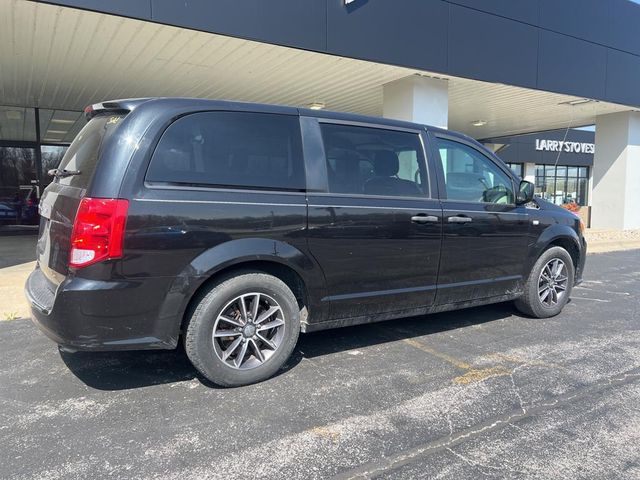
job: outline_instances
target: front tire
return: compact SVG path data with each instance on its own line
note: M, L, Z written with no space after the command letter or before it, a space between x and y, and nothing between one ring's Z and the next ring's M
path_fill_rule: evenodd
M574 277L574 267L572 259L568 252L562 247L554 246L543 252L534 265L525 284L524 294L514 302L517 309L527 315L537 318L546 318L554 316L560 313L568 301L573 287Z
M212 287L198 303L189 320L185 336L185 349L189 358L198 371L213 383L223 386L240 386L258 382L273 376L282 366L290 356L298 339L300 328L300 311L295 296L286 284L276 277L264 273L244 272L223 280Z

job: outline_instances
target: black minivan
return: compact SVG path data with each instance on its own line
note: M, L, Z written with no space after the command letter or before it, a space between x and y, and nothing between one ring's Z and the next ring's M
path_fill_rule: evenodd
M71 145L41 199L37 266L25 285L36 324L65 350L175 349L181 338L192 364L208 379L223 386L243 385L269 378L287 361L301 332L398 318L513 300L519 310L532 317L548 317L560 313L583 272L586 247L579 218L569 212L533 196L533 184L519 180L499 158L472 139L454 132L406 122L294 108L196 99L161 98L109 101L86 108L88 122Z

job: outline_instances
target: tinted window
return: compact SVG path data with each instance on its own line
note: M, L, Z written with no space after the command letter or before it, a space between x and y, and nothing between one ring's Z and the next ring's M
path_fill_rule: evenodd
M193 114L180 118L168 127L162 136L156 148L146 177L147 181L246 187L303 190L305 184L298 117L294 116L239 112L207 112Z
M511 178L496 165L492 160L473 148L457 142L438 138L438 147L444 172L447 197L450 200L487 203L512 204L515 200Z
M66 177L58 178L56 181L62 184L74 186L82 188L87 188L94 172L102 145L107 138L113 134L123 117L122 115L101 115L94 118L88 122L76 137L62 158L59 168L74 171L80 171L80 174Z
M421 142L418 134L383 129L333 124L321 124L327 165L329 191L335 193L395 196L423 196L428 193Z

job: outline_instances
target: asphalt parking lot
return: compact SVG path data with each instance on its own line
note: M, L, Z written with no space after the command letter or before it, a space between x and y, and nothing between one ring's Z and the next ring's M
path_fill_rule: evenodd
M571 302L560 316L543 321L520 317L508 304L305 335L282 374L261 384L234 389L220 389L204 382L189 364L183 352L86 353L62 354L28 320L0 321L0 478L158 478L179 479L238 478L481 478L640 478L640 250L590 255L584 284L575 290Z

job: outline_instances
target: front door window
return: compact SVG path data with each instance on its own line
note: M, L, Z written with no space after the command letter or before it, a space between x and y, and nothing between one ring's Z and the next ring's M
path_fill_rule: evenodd
M515 198L512 179L490 159L475 149L461 143L445 139L438 139L438 146L444 174L447 198L449 200L469 202L504 204L514 204Z

